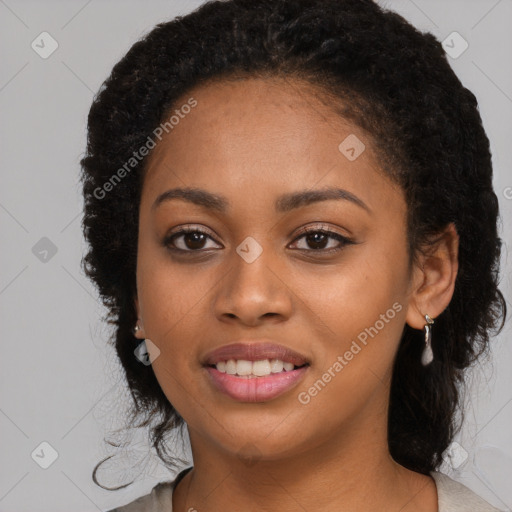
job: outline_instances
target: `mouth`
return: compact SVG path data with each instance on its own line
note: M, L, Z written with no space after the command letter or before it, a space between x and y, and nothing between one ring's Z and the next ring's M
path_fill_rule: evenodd
M206 367L213 368L222 373L248 379L255 378L265 377L270 375L279 374L296 370L309 366L309 362L301 365L295 365L290 362L277 359L265 359L252 361L241 359L237 360L233 359L229 359L225 361L220 361L215 364L207 364Z
M294 387L303 379L309 368L311 361L301 354L287 347L270 342L246 343L240 342L221 347L210 352L203 360L202 364L214 389L237 401L246 402L263 402L276 398Z
M300 367L306 364L310 364L310 360L305 356L288 347L268 341L246 341L241 341L225 345L211 351L202 360L203 366L215 365L225 363L226 369L230 374L233 366L231 361L235 361L237 370L240 369L243 374L248 374L247 370L248 366L247 362L256 363L256 371L262 370L267 367L266 361L281 361L284 366L277 371L285 369L291 370L290 363L294 366ZM270 371L271 374L272 365Z

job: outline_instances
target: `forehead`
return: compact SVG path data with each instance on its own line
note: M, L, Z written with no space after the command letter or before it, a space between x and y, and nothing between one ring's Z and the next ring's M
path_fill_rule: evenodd
M146 192L154 196L168 186L196 186L235 196L251 192L254 198L260 191L265 198L275 190L276 195L301 188L328 185L335 185L364 192L367 199L382 193L382 178L369 135L348 120L341 118L322 96L321 90L303 82L277 78L250 78L235 80L214 82L194 88L177 102L171 115L191 98L197 102L196 106L180 116L179 123L163 137L149 156L146 164L147 172L144 185ZM360 142L365 150L354 160L349 160L340 148L346 140Z
M157 158L161 153L173 151L176 157L193 157L190 151L191 147L197 151L208 148L211 159L232 161L237 155L241 159L249 153L254 160L263 161L270 152L278 147L283 158L295 158L311 151L313 145L320 149L319 140L325 140L325 132L332 131L335 138L348 128L346 122L324 105L318 97L322 93L303 83L279 78L250 78L227 81L217 81L195 88L176 102L174 111L179 110L191 96L197 101L197 106L180 120L179 124L170 131L154 151L153 158Z

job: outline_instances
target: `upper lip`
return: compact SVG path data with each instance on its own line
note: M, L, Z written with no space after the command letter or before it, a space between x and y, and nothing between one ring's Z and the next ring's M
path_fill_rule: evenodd
M207 353L203 360L203 365L209 365L216 364L220 361L226 361L230 359L239 360L257 361L267 359L278 359L284 362L292 363L296 366L301 366L305 364L309 364L309 360L301 354L285 346L266 341L244 341L242 340L235 343L228 344L215 349Z

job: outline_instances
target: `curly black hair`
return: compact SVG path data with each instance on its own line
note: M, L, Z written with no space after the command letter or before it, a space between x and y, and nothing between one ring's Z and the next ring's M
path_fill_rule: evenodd
M151 367L141 365L132 352L138 341L132 331L137 319L134 298L136 290L137 231L141 188L148 158L142 158L112 186L112 175L126 163L192 88L211 82L254 77L279 77L312 86L332 109L360 126L373 141L383 170L404 190L407 202L407 234L412 262L449 223L454 223L459 236L459 268L452 300L433 326L434 362L426 367L421 366L422 332L405 325L394 363L389 405L388 442L391 455L401 465L424 474L440 467L442 456L460 426L455 418L461 406L462 372L487 350L490 336L503 329L507 305L498 287L501 240L498 235L499 208L492 184L492 168L489 141L484 130L474 94L464 87L452 70L440 42L431 34L420 32L399 15L369 0L217 0L207 2L191 13L157 25L117 63L95 97L88 118L87 151L81 162L84 200L83 234L90 247L82 262L85 273L95 283L108 313L105 320L115 326L112 339L133 399L131 421L142 416L141 426L151 425L151 443L161 460L172 468L177 460L166 450L165 435L185 423L164 394Z

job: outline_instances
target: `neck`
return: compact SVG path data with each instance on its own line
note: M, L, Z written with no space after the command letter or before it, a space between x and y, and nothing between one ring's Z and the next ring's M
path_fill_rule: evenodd
M318 443L300 449L294 448L294 454L282 454L271 458L262 456L255 447L251 450L246 444L246 457L242 458L239 451L235 454L221 450L213 450L210 442L196 432L189 429L194 461L194 467L177 486L173 500L175 512L193 509L214 512L229 510L250 510L273 511L278 502L280 512L320 509L327 512L343 510L374 511L376 502L381 510L437 512L437 493L432 478L408 470L394 461L388 451L386 438L381 435L386 429L377 428L374 423L373 427L348 429L335 438L323 438Z

